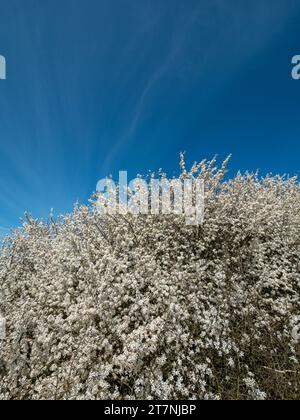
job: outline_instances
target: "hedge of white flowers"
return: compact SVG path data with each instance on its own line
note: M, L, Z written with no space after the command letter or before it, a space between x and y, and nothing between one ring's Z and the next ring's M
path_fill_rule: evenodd
M263 180L254 174L237 175L232 181L225 177L226 163L217 170L215 160L194 165L189 171L181 158L182 177L199 177L205 180L205 222L199 227L186 225L184 215L155 216L147 215L100 215L90 206L76 207L73 213L54 220L40 221L28 216L24 226L5 239L0 252L0 312L6 320L6 338L0 341L0 399L295 399L300 398L300 298L300 187L297 179L267 176Z

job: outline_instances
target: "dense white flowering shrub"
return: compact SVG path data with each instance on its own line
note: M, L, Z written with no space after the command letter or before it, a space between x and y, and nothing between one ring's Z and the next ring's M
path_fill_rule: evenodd
M51 217L48 222L34 220L28 216L25 225L3 243L0 259L0 311L6 319L6 339L0 341L0 399L296 399L300 397L299 341L300 329L300 186L295 178L268 177L261 179L252 174L239 175L233 180L224 180L226 162L220 170L215 169L215 161L198 163L189 173L181 159L182 177L201 177L206 181L205 223L200 227L186 226L184 216L114 215L102 216L89 207L76 207L73 213L56 221Z

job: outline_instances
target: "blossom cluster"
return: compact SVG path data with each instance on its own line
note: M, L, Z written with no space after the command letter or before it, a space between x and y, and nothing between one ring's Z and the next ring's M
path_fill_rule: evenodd
M5 239L0 252L0 311L6 321L6 336L0 343L0 399L117 399L208 399L299 399L300 395L300 187L296 178L272 177L261 178L256 174L240 174L229 180L225 177L227 160L219 170L214 160L197 163L188 171L183 156L181 160L182 179L197 177L205 182L205 217L202 226L186 226L184 215L100 214L90 206L77 206L72 213L56 219L51 215L48 221L35 220L29 215L21 228Z

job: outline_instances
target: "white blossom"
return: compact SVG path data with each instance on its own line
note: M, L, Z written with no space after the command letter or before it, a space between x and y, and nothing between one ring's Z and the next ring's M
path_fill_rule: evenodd
M28 215L24 226L5 239L0 252L0 312L5 321L5 339L0 339L0 399L211 399L300 399L299 371L300 259L300 188L296 178L268 177L261 179L252 174L238 175L233 179L225 181L226 163L219 170L215 166L215 160L194 165L190 173L181 155L182 178L196 177L205 180L205 218L202 226L186 226L184 215L101 215L90 206L75 207L74 212L56 219L52 214L49 222L36 220Z

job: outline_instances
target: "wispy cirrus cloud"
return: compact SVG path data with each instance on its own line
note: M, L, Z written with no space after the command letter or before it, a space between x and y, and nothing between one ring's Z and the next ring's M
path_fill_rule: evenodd
M145 167L163 165L171 144L175 154L183 144L185 149L200 149L194 138L207 134L200 128L203 112L229 82L237 72L246 68L248 60L260 54L268 44L272 44L290 19L300 7L299 0L272 0L255 0L248 2L237 0L192 0L185 2L178 0L167 0L160 2L146 0L112 1L89 0L88 5L82 1L60 0L59 13L53 1L47 0L43 2L11 0L2 4L0 18L0 46L8 61L9 78L1 84L0 101L0 225L5 226L14 225L25 210L47 217L50 207L59 211L69 211L77 197L82 201L87 200L99 177L118 169L121 163L134 170ZM212 153L221 152L220 143L214 144ZM237 90L245 88L246 81L237 83ZM179 139L186 131L193 139ZM208 116L207 120L214 119L213 110ZM272 48L275 57L277 49L275 44ZM164 138L157 138L157 133L163 133ZM159 158L153 157L164 148ZM209 146L203 153L211 153Z
M173 21L169 35L169 42L168 51L152 70L140 91L131 112L131 117L119 138L111 147L105 159L103 166L103 171L109 171L115 158L125 147L129 145L137 134L139 127L142 123L145 109L149 107L154 109L155 104L151 102L155 97L154 92L171 79L179 79L187 91L193 89L193 84L203 84L203 90L211 89L211 94L220 87L253 56L260 53L284 28L289 19L299 8L299 4L293 0L285 2L278 0L273 1L271 10L267 1L256 1L249 3L231 0L225 2L221 0L212 0L208 2L195 2L191 8L187 6L170 16L169 19ZM164 33L167 14L160 14L154 25L146 28L154 37L159 38L159 33ZM137 50L141 46L137 45Z

